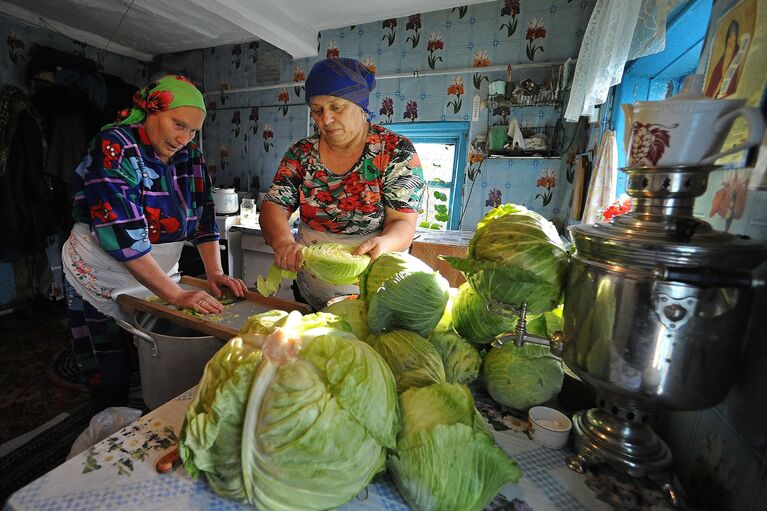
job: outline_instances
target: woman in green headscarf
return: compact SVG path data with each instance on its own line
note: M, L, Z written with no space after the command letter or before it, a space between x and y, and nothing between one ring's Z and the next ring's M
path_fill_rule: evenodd
M73 215L76 222L62 252L69 320L76 362L99 407L124 404L128 396L129 359L121 332L113 318L127 319L115 300L122 290L142 285L170 304L204 314L221 312L224 308L216 298L226 287L237 296L243 296L246 284L223 273L220 259L211 180L199 148L191 141L202 126L206 112L202 94L191 82L182 76L168 75L135 93L132 108L120 112L118 122L104 126L91 142L88 153L76 169L72 184L74 196ZM176 273L181 250L187 240L196 245L205 267L209 290L183 290L170 276Z

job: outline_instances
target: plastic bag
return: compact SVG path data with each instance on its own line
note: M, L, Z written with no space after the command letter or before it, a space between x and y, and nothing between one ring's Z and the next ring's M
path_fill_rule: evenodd
M110 407L103 410L92 417L88 426L76 439L73 444L67 457L67 460L77 455L131 423L140 418L142 414L142 410L126 407Z

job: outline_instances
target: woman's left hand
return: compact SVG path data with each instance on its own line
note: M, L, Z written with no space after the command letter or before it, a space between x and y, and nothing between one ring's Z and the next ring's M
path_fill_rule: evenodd
M354 255L361 255L366 254L373 259L377 259L381 254L391 251L390 247L385 236L376 236L364 242L358 246L354 252Z
M247 287L241 279L234 278L228 275L222 273L220 274L212 274L207 277L208 286L214 296L221 297L225 288L229 288L236 297L244 297Z

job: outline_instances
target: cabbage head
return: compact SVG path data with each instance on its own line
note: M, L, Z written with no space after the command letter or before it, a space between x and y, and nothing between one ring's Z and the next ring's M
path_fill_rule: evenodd
M393 252L382 254L369 265L367 269L360 277L359 285L360 287L360 297L369 303L373 296L385 281L397 274L403 272L433 272L434 270L421 260L405 252Z
M351 328L351 331L361 340L366 340L369 334L367 306L364 301L357 299L345 299L334 303L323 309L323 312L334 314L347 321Z
M367 255L352 255L357 246L334 243L319 243L302 248L303 268L319 279L335 285L355 284L371 262L371 258Z
M388 458L387 465L397 488L408 503L418 511L481 511L507 482L518 482L522 474L516 463L495 443L482 418L477 411L468 388L462 385L450 384L436 384L425 387L410 389L399 396L404 421L395 450Z
M514 331L518 317L507 317L489 312L486 300L476 293L469 283L464 283L458 289L457 295L453 303L453 327L462 337L472 342L479 344L491 343L497 335Z
M446 330L435 329L429 338L432 345L436 348L442 359L447 382L452 383L469 384L476 380L479 372L481 362L479 352L468 342L452 329Z
M186 412L179 438L179 448L185 469L192 476L205 476L215 493L249 503L263 510L318 510L338 507L351 499L384 467L386 448L394 448L399 427L399 412L394 378L384 360L369 346L348 332L327 326L340 319L330 314L313 314L302 317L298 312L284 314L271 312L249 320L250 335L246 343L242 336L232 338L207 364L195 396Z
M390 367L396 382L397 392L401 392L412 387L420 387L434 383L445 383L445 372L441 357L434 346L427 340L414 332L407 330L394 330L389 332L376 335L372 334L368 337L367 341L381 356Z
M516 346L511 342L507 342L499 349L493 348L485 356L481 370L481 376L491 397L497 402L507 407L519 410L526 410L533 406L543 403L556 396L561 389L563 381L563 368L561 360L552 354L547 346L526 344L521 347Z
M355 284L371 262L369 255L354 255L355 246L336 243L319 243L302 248L302 268L318 278L331 284L338 285ZM282 280L292 280L296 279L296 273L281 269L273 263L270 267L265 278L259 274L256 283L257 291L264 296L271 296L278 291Z
M449 297L449 282L436 271L419 271L411 272L403 271L392 276L382 284L369 301L368 314L368 325L371 332L378 333L398 328L410 329L425 338L429 335L441 319Z
M473 289L486 300L495 300L511 305L518 305L527 300L529 313L540 313L553 309L561 303L569 260L569 255L553 224L537 213L519 205L505 204L491 210L479 223L475 234L469 244L467 258L442 257L454 267L462 272Z

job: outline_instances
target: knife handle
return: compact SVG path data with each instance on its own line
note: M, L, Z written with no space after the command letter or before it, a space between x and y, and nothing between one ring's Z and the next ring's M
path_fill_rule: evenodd
M157 461L156 465L156 469L158 473L165 473L170 471L180 464L181 461L178 446L176 446L170 451L164 455Z

